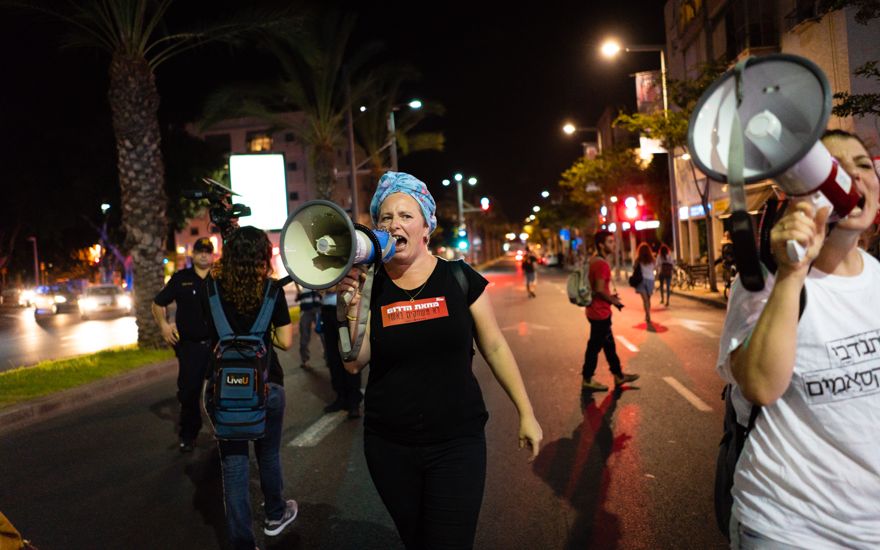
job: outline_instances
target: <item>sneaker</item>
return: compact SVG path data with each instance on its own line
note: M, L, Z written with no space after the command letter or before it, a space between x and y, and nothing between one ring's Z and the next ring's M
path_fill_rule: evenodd
M179 451L182 453L186 453L193 452L194 448L193 441L181 439L179 443Z
M589 380L584 380L582 384L582 389L586 390L597 391L607 391L609 387L605 385L593 380L591 377Z
M293 522L297 515L298 511L297 501L291 499L286 501L286 504L283 516L277 520L270 520L267 518L264 522L264 533L269 536L277 536L289 525Z
M618 375L614 375L615 386L619 386L624 384L628 382L632 382L639 379L641 375L635 374L623 374L619 376Z

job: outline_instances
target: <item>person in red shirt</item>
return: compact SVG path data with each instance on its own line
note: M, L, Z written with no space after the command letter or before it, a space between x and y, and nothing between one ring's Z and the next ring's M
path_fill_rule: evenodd
M611 329L611 304L620 309L624 307L617 293L611 294L611 268L605 257L613 252L614 242L614 234L604 230L596 233L594 238L597 252L591 261L588 274L593 296L592 302L586 309L586 314L590 327L590 334L586 349L582 371L583 380L582 389L590 391L607 391L609 387L593 379L597 366L599 352L603 350L614 378L615 387L639 379L639 374L624 374L616 350L614 338Z

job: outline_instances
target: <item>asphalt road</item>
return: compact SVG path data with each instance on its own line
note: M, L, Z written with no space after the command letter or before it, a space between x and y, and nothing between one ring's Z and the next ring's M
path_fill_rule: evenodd
M613 317L618 350L627 371L641 374L641 380L618 393L581 394L580 371L588 328L582 310L566 302L564 273L554 270L539 272L536 299L527 299L521 275L512 264L502 262L486 273L498 321L518 360L546 439L540 457L530 465L516 446L517 419L514 409L478 353L474 366L491 416L487 428L489 468L476 546L481 549L725 548L713 523L712 488L715 453L721 429L721 384L713 368L723 311L682 298L651 312L659 331L646 332L639 299L630 288L620 288L626 307ZM0 442L0 508L41 550L108 548L226 548L218 460L211 438L203 434L193 455L176 452L174 381L170 378L7 435ZM261 544L263 548L392 549L402 548L390 519L372 487L362 453L362 423L323 415L321 408L332 399L327 371L316 361L314 370L301 370L295 352L282 354L287 395L284 442L292 442L320 422L332 427L310 447L283 446L282 455L287 494L300 502L300 516L285 535ZM606 362L600 358L598 379L611 384ZM252 499L260 504L259 483L253 475ZM313 340L313 356L320 356L319 344Z
M137 326L133 316L99 318L83 321L77 313L60 313L56 315L43 315L36 319L32 308L0 307L0 372L23 366L32 365L40 361L51 360L92 353L108 348L137 343ZM285 288L289 304L294 305L295 290L294 285L289 285ZM173 316L173 303L169 308Z

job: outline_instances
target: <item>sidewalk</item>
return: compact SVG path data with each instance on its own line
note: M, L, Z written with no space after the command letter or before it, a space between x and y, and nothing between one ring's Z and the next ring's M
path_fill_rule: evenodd
M700 285L690 290L672 289L672 295L681 296L702 302L708 305L722 309L727 309L727 301L722 292L712 292L705 286Z
M31 424L57 416L81 407L119 394L144 384L175 375L177 371L177 359L172 359L162 362L144 366L121 375L103 379L87 384L19 403L0 409L0 434L25 427Z

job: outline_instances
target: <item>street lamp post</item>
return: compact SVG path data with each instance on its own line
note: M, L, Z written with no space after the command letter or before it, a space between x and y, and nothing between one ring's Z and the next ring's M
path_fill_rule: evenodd
M391 167L391 171L398 171L398 159L397 142L395 118L394 113L403 105L397 105L390 108L388 120L388 129L390 136L391 148L390 146ZM410 108L414 110L420 109L422 106L422 101L415 99L407 103Z
M613 40L608 40L600 47L603 55L610 58L616 56L622 49L628 52L656 52L660 53L661 73L661 83L664 117L668 118L669 109L668 100L665 48L663 45L635 45L623 47ZM677 193L674 164L674 151L667 146L667 153L668 175L670 188L673 252L675 258L680 260L679 251L679 237Z
M456 185L458 216L458 224L457 231L466 231L466 225L464 216L463 187L464 176L460 173L455 173L453 179ZM467 179L467 183L471 186L475 186L477 183L477 178L472 176ZM448 179L444 179L442 182L443 187L449 186L452 182Z
M566 122L562 128L564 133L568 135L572 135L577 132L595 132L596 138L597 149L600 154L602 151L602 137L601 133L597 127L578 127L570 122ZM589 142L585 141L581 143L583 148L583 154L584 158L588 158L589 154L588 153Z
M40 285L40 279L39 264L38 255L37 240L35 236L29 236L26 240L33 242L34 267L35 287Z

